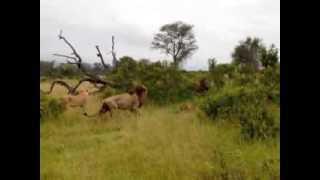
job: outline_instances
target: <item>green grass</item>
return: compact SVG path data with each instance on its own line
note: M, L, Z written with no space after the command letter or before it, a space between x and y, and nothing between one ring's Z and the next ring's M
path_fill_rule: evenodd
M239 124L230 121L220 122L222 121L211 122L204 114L197 110L189 112L179 112L178 104L166 106L156 106L149 103L140 110L141 116L137 118L129 112L123 111L116 112L112 119L107 115L102 118L87 118L83 116L80 108L69 109L55 119L45 119L40 126L40 142L41 146L40 153L41 162L40 169L41 180L55 179L76 180L110 180L171 180L175 179L180 180L243 179L247 180L254 179L280 179L280 145L279 138L262 141L255 141L249 142L241 139ZM99 104L99 97L91 97L86 108L90 114L97 111ZM66 90L58 85L50 96L57 98L66 94ZM40 89L47 91L50 87L48 82L41 82ZM93 88L88 84L84 83L81 88ZM278 115L278 107L269 106L274 110ZM75 84L74 80L69 82Z
M240 137L240 130L237 124L227 123L215 123L207 121L206 117L197 111L187 112L179 112L176 105L161 107L149 105L141 109L141 116L137 118L129 112L122 111L116 113L111 120L108 116L98 119L82 117L80 109L70 109L56 119L48 119L41 124L40 140L41 144L41 166L40 171L42 180L51 179L81 180L86 179L134 180L195 179L203 180L210 179L279 179L280 170L279 163L279 139L259 142L250 142L242 141ZM91 112L96 108L89 108Z

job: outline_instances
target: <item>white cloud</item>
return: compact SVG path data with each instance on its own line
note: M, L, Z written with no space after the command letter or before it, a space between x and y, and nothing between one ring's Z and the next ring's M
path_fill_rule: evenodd
M187 62L185 67L189 69L207 69L207 59L210 57L216 57L221 63L230 61L230 55L234 47L239 41L247 36L257 36L263 39L266 44L275 43L278 48L280 45L280 2L276 0L179 0L172 1L168 0L137 0L133 1L117 0L40 0L40 57L47 58L53 58L50 54L58 52L63 53L70 52L64 43L58 40L57 35L60 29L64 30L65 34L75 45L81 54L89 61L97 60L94 45L99 44L107 51L111 49L111 36L115 34L116 40L116 49L119 56L127 55L137 58L149 58L155 60L161 59L167 57L159 52L150 49L150 45L154 34L158 31L160 26L164 24L179 20L195 25L195 29L196 37L198 41L199 49Z

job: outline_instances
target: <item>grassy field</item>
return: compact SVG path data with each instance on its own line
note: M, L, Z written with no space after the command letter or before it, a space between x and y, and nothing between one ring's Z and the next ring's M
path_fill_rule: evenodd
M210 121L199 111L183 112L179 111L178 104L173 104L169 106L157 106L148 104L140 110L141 116L137 118L129 112L119 110L112 119L107 116L100 118L89 118L82 116L81 108L69 109L56 119L48 119L41 123L40 135L41 151L41 162L40 171L42 180L53 179L80 180L84 179L105 180L164 180L171 179L184 180L235 179L280 179L280 152L280 144L279 139L257 142L259 141L250 142L244 141L240 138L238 125L230 122L218 124ZM89 113L95 112L99 105L99 98L92 96L86 108ZM57 86L51 96L58 97L65 95L66 90ZM41 83L39 88L48 90L49 83ZM91 88L88 84L84 84L84 88Z

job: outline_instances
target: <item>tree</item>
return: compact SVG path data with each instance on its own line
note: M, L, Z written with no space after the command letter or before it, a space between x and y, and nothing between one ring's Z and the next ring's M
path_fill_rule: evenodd
M54 69L54 63L56 62L52 61L41 61L40 59L40 76L52 76Z
M140 64L146 65L150 65L151 63L151 61L149 59L143 58L141 60L140 58L140 62L139 60Z
M99 75L106 74L109 70L110 72L111 66L107 64L105 68L101 63L94 63L92 68L92 72L96 75Z
M267 49L263 49L261 52L261 62L263 66L263 67L267 68L268 67L274 67L277 63L279 59L278 53L278 49L276 48L274 44L273 43L267 51Z
M209 71L212 72L216 66L217 62L215 58L210 58L208 59Z
M75 65L78 69L85 77L86 78L83 78L74 86L69 85L68 83L62 80L59 80L53 81L47 94L50 94L56 84L63 86L68 89L68 94L76 95L77 93L77 89L83 82L87 82L91 83L96 87L100 89L93 93L99 92L103 90L108 86L113 87L118 87L119 85L108 80L104 79L101 78L101 77L91 73L87 70L86 65L83 61L82 57L80 55L75 48L62 34L62 30L61 30L59 36L58 34L58 38L64 42L72 51L72 55L54 54L53 55L66 58L68 64L70 64ZM104 68L109 68L109 67L106 63L105 65L104 59L98 45L95 46L98 52L97 55L99 57ZM114 47L112 47L112 51L111 52L113 56L113 59L117 59L116 58L114 50ZM112 37L112 46L115 46L114 45L114 37Z
M175 66L179 66L182 62L194 53L198 48L197 44L196 46L196 40L193 31L192 32L193 25L186 24L180 21L179 21L172 23L163 25L160 29L160 33L157 33L154 37L152 44L152 48L161 50L168 55L172 56L173 60Z
M257 70L260 66L260 61L261 53L265 48L263 44L261 39L257 38L255 38L247 37L245 41L240 41L239 45L236 46L233 53L232 52L233 63L243 65L248 65L252 67Z
M78 69L74 66L70 64L66 63L62 63L62 65L61 63L59 67L58 67L60 71L60 74L64 77L73 77L78 74Z
M113 74L112 79L114 82L118 82L122 84L119 87L119 89L124 90L126 90L134 85L135 81L136 80L137 80L139 75L138 73L139 69L139 65L137 61L131 57L127 56L123 56L117 61L117 65L116 68L113 69L112 74Z

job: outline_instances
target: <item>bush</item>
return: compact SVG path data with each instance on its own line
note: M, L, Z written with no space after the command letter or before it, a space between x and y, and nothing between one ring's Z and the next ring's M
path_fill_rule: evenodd
M178 70L175 67L162 65L162 66L155 65L151 66L147 69L142 77L142 81L145 83L149 90L148 94L150 99L157 103L163 104L176 102L191 98L194 94L193 83Z
M279 129L279 123L277 123L277 117L268 109L269 105L268 99L268 95L261 84L255 86L251 85L246 87L241 87L228 86L218 91L211 91L207 97L202 101L201 108L210 119L223 121L230 120L239 120L241 127L241 133L246 139L250 139L254 138L259 139L264 139L270 137L274 137L277 133Z
M280 104L280 66L276 66L274 67L270 67L266 68L261 72L262 74L260 78L260 81L263 85L265 90L268 94L268 98L274 102L278 104Z
M215 65L214 69L211 71L210 72L210 80L212 80L214 84L215 87L219 89L224 87L223 86L227 83L226 82L231 79L236 75L234 75L236 71L236 66L232 64L218 64L220 65Z
M48 81L48 77L42 76L40 76L40 82L44 82Z
M275 137L279 131L279 124L276 123L276 121L263 105L259 104L248 104L245 109L243 107L240 115L241 133L245 139L266 139L270 137Z
M261 51L261 62L263 66L263 67L267 68L268 67L272 67L276 66L279 60L279 58L278 53L279 53L277 48L276 48L274 44L272 44L268 50L266 48Z
M138 62L130 57L125 56L121 58L117 66L109 77L115 82L121 82L121 87L117 88L117 91L121 92L126 91L134 85L137 84L144 84L148 89L148 99L158 104L162 104L176 102L187 99L193 97L194 92L192 80L186 76L185 76L183 72L179 70L166 61L162 62L148 63ZM113 94L111 92L106 90L106 96Z
M45 118L49 118L56 117L62 113L65 109L65 105L62 102L55 99L49 97L45 95L41 92L40 93L40 120L44 120Z
M116 89L108 87L104 89L101 94L101 98L106 98L113 95L117 94L117 93Z
M240 100L243 95L243 89L241 88L236 89L232 88L225 88L219 93L217 92L221 91L210 92L208 97L206 97L202 103L201 107L204 112L213 120L217 120L217 119L221 120L232 119L232 117L230 116L236 115L239 113L237 111L238 109L236 104L240 102Z
M118 90L125 91L132 87L134 82L138 80L139 78L139 68L138 64L133 58L126 56L125 56L121 58L117 64L116 68L113 69L111 76L112 81L117 82L121 82L121 87L117 88L120 89Z

